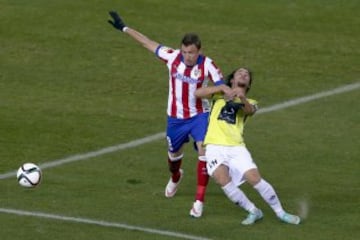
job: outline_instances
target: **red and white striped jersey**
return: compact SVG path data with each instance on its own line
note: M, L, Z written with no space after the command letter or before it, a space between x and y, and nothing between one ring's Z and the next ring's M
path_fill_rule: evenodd
M175 50L165 46L159 45L155 53L159 58L165 62L169 70L169 88L167 112L168 116L180 119L187 119L195 116L200 113L207 112L210 110L210 105L208 99L195 98L195 91L196 89L207 85L210 80L216 85L223 84L223 76L220 70L211 59L203 55L199 55L197 64L191 67L186 66L182 60L182 55L179 49Z

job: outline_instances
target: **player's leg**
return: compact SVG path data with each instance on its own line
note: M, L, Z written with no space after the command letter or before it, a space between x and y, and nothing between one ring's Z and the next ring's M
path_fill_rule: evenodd
M226 153L226 160L216 169L212 175L221 186L223 190L230 200L241 207L245 209L248 213L247 217L242 221L242 225L250 225L263 218L263 214L261 210L256 207L254 203L250 201L242 190L238 186L244 182L244 170L256 166L253 162L244 160L240 146L232 147L223 146L223 148ZM214 149L215 151L219 151L221 149ZM215 159L217 158L215 152ZM211 168L213 166L207 165ZM228 178L231 179L230 183ZM226 168L223 166L226 165Z
M189 141L188 136L186 129L182 123L182 122L177 119L168 118L167 134L168 152L168 158L167 162L168 162L169 171L171 172L171 176L166 186L165 191L165 196L169 198L174 196L177 192L178 186L182 178L183 174L181 167L183 156L183 146L185 142Z
M165 191L165 196L169 198L174 196L176 193L179 185L183 176L183 171L181 168L182 161L183 155L181 152L177 152L176 154L168 152L168 163L169 171L171 172L171 176L166 186Z
M275 212L279 219L287 223L294 224L298 224L300 223L300 219L298 216L287 213L283 208L277 194L272 186L272 185L262 178L258 170L259 169L251 169L245 173L246 178L249 183L257 190L262 197L273 210Z
M300 223L300 219L298 216L287 213L285 211L282 206L277 194L272 186L272 185L262 178L257 168L248 170L245 174L245 177L247 181L248 182L256 189L261 196L273 210L275 212L279 219L285 222L293 224L298 224Z
M240 206L249 212L253 212L256 208L254 204L249 200L242 190L238 188L238 187L232 180L229 174L229 167L223 164L220 164L215 170L212 175L212 176L218 185L219 184L227 197L235 204Z
M196 201L199 201L204 202L205 198L206 188L208 184L209 180L209 176L207 172L206 166L206 162L205 151L203 147L203 143L201 142L196 142L198 151L197 170L197 188L195 198Z
M202 114L194 118L191 124L191 130L190 134L194 140L196 145L196 149L198 153L197 164L197 170L196 168L197 176L197 184L196 189L195 200L192 207L190 211L190 215L194 217L201 217L203 210L203 205L204 205L206 189L209 181L209 175L207 174L206 163L205 150L203 146L203 142L206 133L208 120L208 113Z
M197 184L196 189L195 200L190 211L190 216L198 218L202 216L203 209L205 197L206 189L209 181L209 177L207 173L206 166L206 160L203 149L202 142L196 142L198 153L197 168Z
M287 213L283 208L279 199L272 185L265 180L261 178L259 171L256 169L251 169L245 173L246 178L249 183L254 187L273 210L275 212L279 219L287 223L294 224L299 224L301 220L298 216Z
M279 199L274 189L268 182L261 178L260 174L257 168L256 168L248 170L244 175L246 180L246 181L252 185L258 192L261 196L274 211L277 215L281 215L285 212L284 211L281 204Z
M263 217L263 212L255 206L253 202L250 201L242 190L238 188L238 186L234 183L229 175L229 169L226 165L220 164L215 170L212 175L215 180L221 187L227 197L235 204L243 208L249 213L246 219L242 221L242 224L249 225L254 223Z

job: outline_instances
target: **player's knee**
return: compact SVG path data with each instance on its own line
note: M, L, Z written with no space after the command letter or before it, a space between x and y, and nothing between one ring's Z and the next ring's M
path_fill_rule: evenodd
M231 183L231 178L229 177L224 176L222 177L214 178L216 183L222 187L226 186L230 181Z
M170 152L169 150L168 155L168 157L170 161L175 162L177 161L182 160L184 154L181 151L177 152Z
M251 185L254 186L261 181L261 176L258 170L256 169L252 169L248 171L245 174L246 181Z
M223 186L227 185L231 180L231 177L229 175L226 171L221 171L220 169L216 169L212 176L217 184L218 184L223 187Z

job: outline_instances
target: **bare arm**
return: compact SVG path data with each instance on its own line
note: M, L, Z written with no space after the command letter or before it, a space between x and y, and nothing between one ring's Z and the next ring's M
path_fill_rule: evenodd
M223 84L215 86L211 86L199 88L195 91L195 96L198 98L211 98L213 94L222 92L225 93L226 93L231 90L227 85Z
M160 44L150 39L146 36L136 30L129 27L124 28L124 32L131 36L132 38L138 42L144 47L150 51L153 52L155 52L157 48L159 45Z

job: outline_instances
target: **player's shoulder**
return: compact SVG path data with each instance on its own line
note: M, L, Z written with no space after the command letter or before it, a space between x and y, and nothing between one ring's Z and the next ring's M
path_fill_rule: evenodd
M209 56L202 55L203 61L205 68L209 69L209 70L214 72L218 74L219 74L220 78L223 78L222 74L220 69L212 58L208 57Z
M214 63L213 59L210 57L206 55L200 55L200 57L202 57L204 62L208 64L210 64Z
M180 52L180 50L178 49L171 48L171 47L160 44L158 47L158 50L163 52L165 53L172 54L170 53Z
M160 44L159 45L156 50L155 52L157 56L162 55L176 55L180 53L180 50L178 49L174 49L170 47Z

